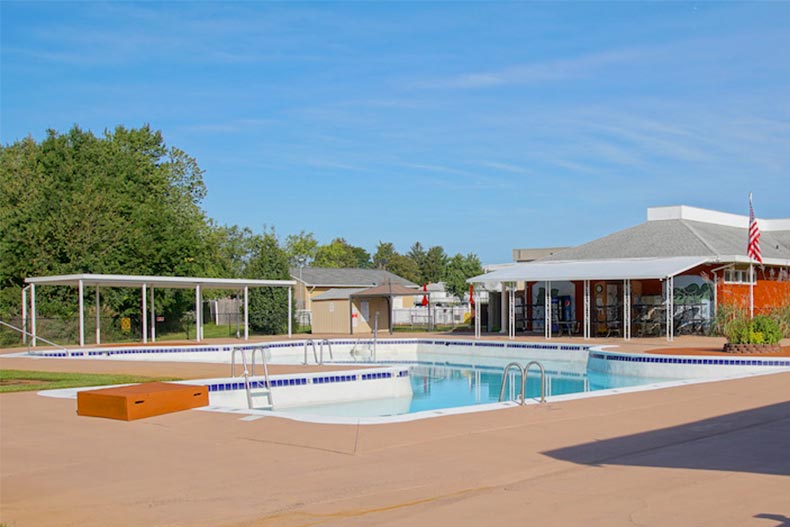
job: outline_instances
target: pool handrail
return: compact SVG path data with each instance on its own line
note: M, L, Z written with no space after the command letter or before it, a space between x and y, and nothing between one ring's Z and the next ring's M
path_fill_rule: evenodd
M71 357L72 350L61 345L57 344L42 337L37 335L32 334L24 329L20 328L0 320L0 324L29 337L32 337L36 340L40 340L54 347L65 351L68 357ZM31 351L31 340L28 340L27 345L28 350L28 354L33 354Z
M538 361L534 360L527 363L523 370L522 385L522 402L526 394L526 385L527 379L529 372L530 367L534 365L538 365L541 375L541 394L540 403L546 403L545 394L545 388L546 384L545 379L545 367Z
M545 388L546 384L545 379L545 367L538 361L534 360L529 362L523 367L517 362L512 362L506 365L503 371L502 377L502 381L499 398L499 402L503 402L505 388L507 380L507 375L510 369L514 367L521 373L521 390L516 399L520 405L525 405L526 391L526 386L529 369L534 365L538 366L541 373L541 390L540 403L545 403Z
M506 378L509 371L514 366L522 376L522 389L521 393L517 397L520 395L520 400L518 399L520 405L524 405L524 389L523 387L524 383L523 381L525 376L524 371L522 367L519 363L515 362L511 362L506 365L503 371L502 382L499 397L499 401L502 402L504 398L504 395L506 383Z

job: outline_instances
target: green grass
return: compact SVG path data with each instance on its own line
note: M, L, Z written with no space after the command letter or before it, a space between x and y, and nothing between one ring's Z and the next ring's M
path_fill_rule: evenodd
M0 393L4 393L93 386L140 383L147 382L180 380L172 377L162 378L155 378L130 375L98 374L53 372L14 370L0 370Z

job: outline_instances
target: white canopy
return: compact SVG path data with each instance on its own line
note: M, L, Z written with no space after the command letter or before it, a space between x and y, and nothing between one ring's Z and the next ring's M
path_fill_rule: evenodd
M94 274L74 274L25 278L25 282L30 284L78 286L80 280L84 286L140 287L144 284L150 287L194 289L197 285L207 289L227 289L236 290L245 287L288 287L296 284L295 280L267 280L190 277L119 275Z
M79 335L81 347L85 345L84 300L84 288L91 286L95 286L96 318L96 345L101 341L99 298L99 287L116 287L141 288L142 334L143 344L148 342L147 295L150 291L150 334L152 341L156 341L155 329L154 288L195 289L195 313L196 339L199 343L203 337L203 324L202 289L210 289L243 290L244 300L244 339L249 340L248 291L250 287L288 287L288 335L291 336L291 306L292 286L296 285L296 280L268 280L189 277L88 274L75 274L25 278L25 282L30 285L23 290L23 317L26 318L27 295L29 287L30 295L31 327L32 343L35 348L37 342L35 293L37 285L69 286L78 287L79 315Z
M644 258L609 260L550 261L521 263L468 279L469 283L484 284L525 281L535 282L542 281L570 281L593 280L662 279L677 275L707 262L707 257L670 257L668 258Z

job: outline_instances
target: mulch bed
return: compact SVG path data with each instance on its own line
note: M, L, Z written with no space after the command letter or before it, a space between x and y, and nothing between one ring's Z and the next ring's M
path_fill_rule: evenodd
M721 348L709 347L666 348L649 350L648 353L653 354L680 355L699 356L703 355L710 356L737 357L790 357L790 346L783 346L781 353L751 353L745 354L729 353L723 352Z

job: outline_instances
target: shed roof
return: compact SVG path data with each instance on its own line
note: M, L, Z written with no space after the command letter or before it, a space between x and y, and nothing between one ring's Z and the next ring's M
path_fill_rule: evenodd
M386 270L374 269L346 268L320 268L306 267L301 269L297 268L290 268L290 273L293 278L301 281L307 286L330 287L368 287L385 284L389 281L394 284L400 284L406 286L415 286L417 285Z
M420 294L422 292L415 288L411 288L398 284L383 284L378 286L360 291L352 294L351 296L356 298L361 297L378 297L401 296L412 296Z
M312 298L313 302L317 301L334 300L347 300L355 293L363 291L367 288L332 288Z

